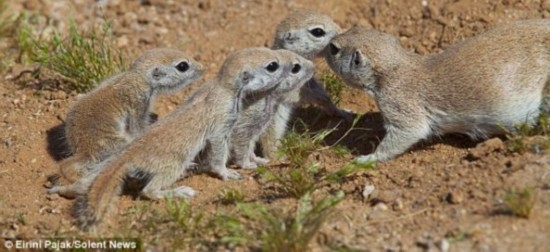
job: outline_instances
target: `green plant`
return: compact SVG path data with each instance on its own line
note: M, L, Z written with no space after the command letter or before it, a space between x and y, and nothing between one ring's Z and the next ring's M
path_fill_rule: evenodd
M507 191L504 200L506 207L516 216L524 218L529 218L530 215L535 203L535 193L533 188L529 187L525 187L525 188L517 190L518 189L511 189Z
M227 214L218 212L212 213L204 211L198 211L195 206L191 206L187 200L183 199L173 199L167 198L165 201L165 208L152 208L149 204L145 207L130 208L126 214L127 218L137 217L139 221L133 221L133 223L138 223L139 235L151 241L163 240L163 244L169 243L172 249L197 250L211 250L212 248L221 247L233 246L237 244L243 244L249 241L249 236L241 222L240 216ZM133 237L137 235L135 226L129 228L128 237Z
M542 150L546 150L550 149L550 117L544 114L541 114L538 119L535 125L525 123L517 125L514 131L507 133L507 146L508 150L512 152L523 153L530 151L537 153ZM532 138L535 136L542 136L537 138Z
M11 21L11 16L7 16L7 11L8 7L5 0L0 0L0 37L5 37L9 26Z
M204 217L202 213L196 214L198 215L193 215L191 207L187 200L175 200L168 198L166 200L166 212L168 220L178 225L182 230L186 230L187 232L191 233L198 228L203 218Z
M346 131L342 137L331 146L323 146L322 144L326 136L333 132L336 128L324 130L317 133L311 133L306 129L301 133L294 129L285 136L279 149L279 154L286 156L289 161L289 169L282 172L275 173L263 167L257 168L257 173L261 175L269 183L274 183L279 191L284 195L299 198L312 191L328 184L336 183L341 184L345 178L362 171L370 169L374 167L374 162L365 164L359 164L352 162L346 164L339 169L333 172L329 172L317 162L307 165L308 158L314 151L331 151L339 155L344 155L350 152L346 148L338 145L339 141L351 132L359 120L359 117L356 117L351 127Z
M326 71L322 73L321 77L321 81L324 85L325 89L330 96L332 100L335 104L339 103L341 99L341 94L344 87L344 85L341 79L334 73L330 71Z
M13 15L9 15L8 12L9 6L8 6L6 1L4 0L0 0L0 38L5 37L11 34L14 30L14 25L13 27L14 21L14 17Z
M323 177L323 180L329 183L341 183L348 177L361 171L365 171L371 169L375 167L375 162L363 163L352 162L354 161L347 163L342 167L334 172L330 173Z
M220 195L219 200L222 204L235 204L243 201L245 197L243 193L240 191L236 189L223 189Z
M283 195L298 198L310 192L321 184L318 183L319 173L318 165L313 165L307 168L301 167L296 167L287 172L282 172L276 173L270 171L264 167L258 168L257 173L261 175L269 183L273 183L277 185L277 188Z
M474 232L468 231L461 231L457 233L452 235L447 236L445 239L447 239L449 243L454 243L466 240L471 238L474 236Z
M321 148L324 140L326 136L333 132L336 129L329 129L321 131L316 133L312 133L307 129L300 133L296 129L292 129L281 141L281 145L278 150L278 156L282 157L283 156L287 158L291 166L296 167L303 166L306 162L308 157L312 152Z
M299 198L317 189L327 185L335 183L339 185L348 177L359 172L368 170L374 167L374 163L358 164L351 162L346 164L336 171L328 172L324 169L320 169L319 164L314 164L306 168L302 167L295 167L288 171L275 173L263 167L258 168L257 172L269 183L274 183L276 187L283 195L292 197Z
M16 53L13 49L16 39L15 39L17 31L19 28L19 20L18 15L14 14L10 9L6 0L0 0L0 71L4 72L3 71L9 68L9 66L13 63L15 59Z
M17 212L15 215L15 217L19 224L24 225L28 224L27 223L27 221L26 221L24 213L20 212Z
M309 245L311 241L333 209L344 197L344 193L340 191L335 195L317 201L313 201L309 193L300 198L298 204L295 215L290 215L287 213L268 210L265 206L257 204L239 204L238 207L244 215L252 220L253 229L258 230L261 235L261 242L260 246L262 251L307 251Z
M34 33L32 25L27 23L21 27L18 36L18 45L21 52L20 61L24 55L32 62L37 63L59 75L69 82L68 88L80 92L85 92L91 89L102 80L115 73L124 70L125 66L122 54L112 43L112 37L110 31L110 27L107 23L100 30L94 29L87 33L78 29L75 23L71 21L67 37L62 37L59 32L55 32L48 38L42 38Z

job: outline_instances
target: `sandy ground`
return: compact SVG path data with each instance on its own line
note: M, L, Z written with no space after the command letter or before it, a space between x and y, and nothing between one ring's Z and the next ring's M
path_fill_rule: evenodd
M510 153L501 139L496 138L480 143L471 141L463 136L447 136L423 143L396 159L378 166L376 170L361 173L343 185L346 195L309 247L313 250L330 250L329 245L371 251L430 251L445 250L448 244L451 251L550 251L550 155L529 153ZM162 46L179 48L190 53L207 67L207 78L213 76L227 54L237 49L253 46L269 46L277 23L291 10L297 8L311 8L328 14L345 29L357 24L367 25L398 37L404 46L420 54L437 53L456 42L502 23L523 19L549 17L550 1L512 0L505 1L453 0L431 1L316 1L310 0L288 1L193 0L173 1L125 1L117 0L103 1L103 7L89 1L22 0L12 6L14 12L24 11L46 15L59 30L67 29L67 17L72 16L80 28L86 29L107 20L112 23L116 44L132 58L145 49ZM57 170L56 162L60 158L53 145L56 141L52 133L65 117L70 104L75 100L75 94L61 91L34 89L33 80L21 86L9 79L27 66L15 64L3 71L0 80L0 204L0 236L12 239L62 236L77 233L71 222L70 209L72 201L47 194L43 185L47 176ZM345 88L339 106L364 116L358 125L370 131L354 131L341 142L357 154L368 154L384 134L380 115L373 100L359 91ZM249 201L263 201L263 188L250 172L244 172L246 180L224 182L207 175L199 174L181 181L200 191L200 196L189 202L200 211L213 211L226 208L214 203L222 188L241 188ZM531 218L525 219L499 213L507 189L534 187L536 199ZM147 204L124 196L118 211L112 218L118 221L104 234L116 234L120 228L131 226L121 215L133 206ZM162 118L188 95L189 89L176 94L159 98L155 110ZM329 169L335 169L353 157L323 157ZM336 125L337 121L321 114L313 127L319 129ZM268 202L272 208L295 204L295 200L283 199ZM360 195L367 184L375 187L375 193L367 200ZM167 248L172 244L159 244L145 239L145 243ZM329 68L319 59L319 72ZM159 208L164 203L158 202L152 205ZM278 172L278 166L267 167ZM297 116L309 114L301 110ZM337 133L329 139L339 139Z

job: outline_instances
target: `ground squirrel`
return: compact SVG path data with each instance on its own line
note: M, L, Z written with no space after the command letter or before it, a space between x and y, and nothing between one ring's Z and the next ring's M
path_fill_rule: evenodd
M503 133L504 129L511 130L519 123L534 123L544 98L543 91L549 80L550 72L550 20L529 20L507 24L461 42L436 55L421 56L404 49L396 38L384 33L359 26L354 27L333 39L326 52L326 59L332 69L340 75L349 85L363 90L373 95L385 121L386 135L373 154L358 157L355 161L364 162L372 160L385 161L403 153L414 144L432 135L441 135L447 133L463 133L474 139L482 139L495 134Z
M309 10L298 10L292 12L283 20L279 24L276 31L273 47L275 49L286 49L298 54L308 60L312 60L322 52L329 43L331 39L339 33L341 29L330 17L321 13ZM314 104L318 106L331 116L339 116L350 120L350 115L346 112L339 109L335 106L330 97L323 88L319 85L315 79L311 78L302 88L288 94L288 98L282 105L277 108L274 119L264 135L261 138L261 143L264 155L270 158L273 158L279 143L285 132L294 106L309 104Z
M129 70L111 77L103 82L95 89L77 100L68 113L65 123L65 135L72 156L63 160L60 164L61 177L71 182L75 182L95 167L100 162L115 153L143 132L149 124L150 108L157 93L165 91L171 91L189 85L199 79L203 71L203 66L181 51L165 48L158 48L144 52L131 66ZM59 176L53 175L49 180L57 180Z
M314 66L312 62L288 50L276 50L293 63L293 67L291 71L275 90L274 90L264 98L259 100L255 97L245 98L252 104L240 113L237 123L233 131L231 142L232 157L235 163L242 168L249 169L254 169L261 165L267 164L269 160L255 156L254 151L260 136L267 128L270 124L277 109L286 98L287 94L302 87L304 83L312 77L314 72Z
M118 154L106 160L105 165L96 176L86 177L67 190L76 190L79 195L89 190L86 195L80 195L75 203L75 215L81 228L86 229L100 221L121 192L124 185L130 180L142 196L151 199L161 199L167 197L190 197L196 194L194 190L185 186L172 189L167 188L185 173L198 153L208 144L210 150L209 169L223 179L240 179L241 175L236 171L227 169L226 165L229 149L229 141L232 130L242 106L242 98L254 94L267 93L275 88L291 70L293 64L274 51L266 48L249 48L234 52L225 61L216 77L202 86L174 111L160 120L132 142Z

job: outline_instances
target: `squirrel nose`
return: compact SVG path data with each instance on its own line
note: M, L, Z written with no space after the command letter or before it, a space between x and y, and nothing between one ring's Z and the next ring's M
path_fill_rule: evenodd
M166 76L166 73L159 68L158 67L154 69L152 75L155 80L159 80L165 76Z
M284 36L284 40L289 43L292 43L297 40L297 37L292 34L292 32L286 32Z
M294 64L294 65L291 71L293 74L297 74L301 69L301 68L300 64Z

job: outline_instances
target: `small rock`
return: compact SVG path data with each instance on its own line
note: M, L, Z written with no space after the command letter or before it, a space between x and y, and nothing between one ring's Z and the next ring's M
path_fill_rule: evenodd
M371 197L374 205L375 204L378 202L390 203L395 201L399 196L401 194L400 191L396 190L392 190L394 191L375 191Z
M6 146L6 147L10 148L13 144L11 140L12 139L6 139L5 138L4 143Z
M453 192L449 192L445 198L445 200L449 203L454 204L458 204L462 202L464 198L462 194L463 193L457 192L459 191L455 191Z
M436 247L431 237L427 236L429 237L425 237L418 239L415 243L415 245L425 251L433 251L435 248Z
M445 252L449 251L450 247L450 243L445 239L442 239L438 244L439 249L443 252Z
M63 100L67 98L67 93L62 90L59 90L55 92L51 92L49 98L51 100Z
M53 201L59 199L59 195L57 194L48 194L47 196L46 194L46 199L49 201Z
M499 138L493 138L479 144L473 149L470 150L469 153L470 156L475 159L479 159L488 155L493 152L500 151L505 149L505 145L501 139Z
M392 208L394 211L398 211L403 210L404 205L402 200L399 198L395 200L392 204Z
M375 187L372 185L365 185L364 189L363 187L362 195L364 199L368 200L375 190Z
M154 33L147 31L142 31L138 41L142 43L149 44L153 43L155 40L156 35Z
M367 219L372 221L381 220L389 218L388 212L383 210L375 209L374 210L369 213L368 212Z
M60 208L58 207L56 208L50 209L49 213L52 214L60 214L61 212Z
M385 203L381 202L379 203L374 206L374 210L377 211L384 211L388 210L388 206Z
M415 34L415 30L411 27L410 26L402 28L399 30L399 34L402 36L407 37L411 37Z
M157 28L156 32L158 32L156 33L160 35L164 35L170 32L169 31L169 30L165 28L161 27L160 27L158 28Z
M124 47L128 46L129 42L129 40L127 36L125 35L122 36L116 39L116 43L117 47L121 48Z

